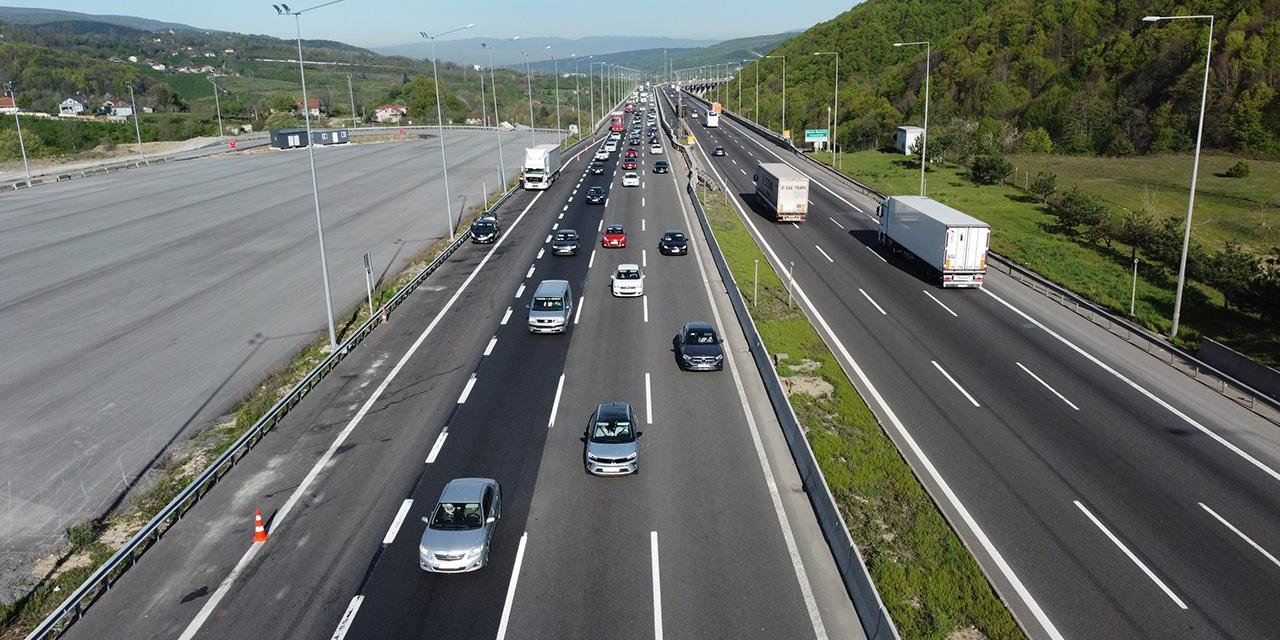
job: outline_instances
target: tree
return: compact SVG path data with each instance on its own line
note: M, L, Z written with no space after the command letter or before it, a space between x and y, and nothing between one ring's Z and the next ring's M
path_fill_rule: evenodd
M1224 295L1224 308L1250 306L1254 295L1253 285L1256 277L1260 270L1258 258L1252 254L1242 251L1238 244L1228 242L1224 250L1208 258L1203 279L1207 284L1219 290Z
M269 104L270 111L275 112L291 112L295 107L296 101L291 95L279 94L271 97Z
M1019 142L1018 148L1021 153L1052 153L1054 148L1052 140L1047 130L1042 127L1035 127L1025 132Z
M1077 187L1072 187L1052 201L1049 207L1050 213L1058 218L1058 225L1061 230L1068 233L1075 233L1080 226L1094 227L1107 215L1105 203L1096 197L1081 191Z
M1001 156L993 154L983 154L975 157L970 166L970 177L975 183L988 185L999 183L1008 177L1013 171L1012 163Z
M1035 179L1030 183L1029 188L1030 193L1041 199L1043 204L1048 204L1049 200L1057 193L1056 174L1043 172L1037 172Z
M298 118L287 111L278 111L268 116L265 124L268 129L287 128L296 127L302 123Z
M1176 270L1180 261L1183 236L1183 229L1184 219L1177 216L1168 216L1152 227L1149 237L1148 253L1159 263L1172 270Z
M1154 222L1150 214L1141 210L1126 209L1123 213L1115 233L1115 239L1131 247L1131 258L1136 258L1138 251L1143 250L1149 245L1154 228Z

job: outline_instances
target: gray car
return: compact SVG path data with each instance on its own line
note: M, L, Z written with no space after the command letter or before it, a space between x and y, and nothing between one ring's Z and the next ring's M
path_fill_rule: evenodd
M587 425L585 434L584 461L587 472L597 476L634 474L638 472L639 437L643 434L636 429L636 422L631 406L623 401L599 404Z
M501 513L501 488L495 480L487 478L457 478L447 484L431 514L422 518L427 525L420 540L419 555L420 568L425 571L454 573L474 571L484 567L488 560L493 533Z
M578 255L579 245L579 234L574 229L561 229L555 233L551 245L553 255Z
M691 322L684 325L679 333L672 339L679 367L683 370L702 371L722 371L724 357L722 345L723 341L717 334L713 326L706 322Z

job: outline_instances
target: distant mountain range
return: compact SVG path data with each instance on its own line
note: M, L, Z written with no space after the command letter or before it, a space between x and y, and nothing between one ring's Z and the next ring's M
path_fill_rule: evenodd
M0 21L24 25L40 25L64 22L95 22L144 31L206 31L186 24L166 22L130 16L89 14L71 11L52 9L16 7L0 7Z
M489 52L480 45L485 43L493 47L493 63L498 66L509 66L525 62L521 51L528 52L531 61L548 60L551 54L562 60L571 60L572 53L581 59L594 54L599 61L601 55L645 49L656 49L661 55L661 49L683 49L703 47L716 44L717 40L684 39L641 36L593 36L583 38L537 37L522 38L512 41L499 38L478 37L452 40L441 40L436 43L436 53L439 59L462 64L489 64ZM380 54L423 59L431 56L431 44L425 40L415 43L371 49Z
M672 69L755 60L761 57L783 42L795 36L801 32L782 33L733 39L702 47L670 49L652 48L594 55L593 62L607 62L653 73L661 73L666 63ZM531 64L533 71L551 73L555 67L550 60ZM558 68L562 72L572 68L573 62L561 60Z

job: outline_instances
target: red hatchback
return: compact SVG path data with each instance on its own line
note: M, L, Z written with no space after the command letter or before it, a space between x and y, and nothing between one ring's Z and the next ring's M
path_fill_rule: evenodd
M632 159L627 159L622 162L622 168L625 170L634 170L637 168L637 164L636 160Z
M627 149L625 156L627 158L635 158L638 156L638 152L634 149Z
M602 247L626 248L626 235L623 225L612 224L605 227L602 237Z

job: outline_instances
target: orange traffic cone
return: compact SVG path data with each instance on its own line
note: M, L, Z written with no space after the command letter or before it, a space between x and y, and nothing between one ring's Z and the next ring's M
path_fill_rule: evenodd
M254 542L255 544L267 541L268 537L261 515L260 509L255 509Z

